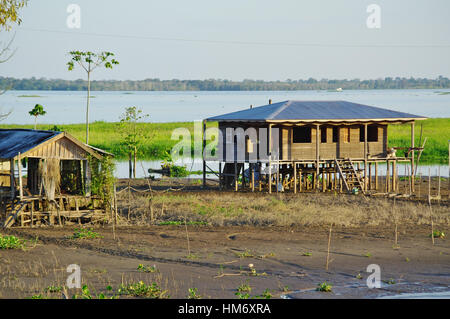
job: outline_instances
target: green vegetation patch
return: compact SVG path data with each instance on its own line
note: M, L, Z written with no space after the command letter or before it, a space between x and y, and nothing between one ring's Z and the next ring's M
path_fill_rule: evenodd
M21 239L11 235L12 236L4 236L0 234L0 249L23 249L25 246L25 241Z
M104 238L96 232L94 232L92 228L83 228L79 227L81 228L76 228L73 235L69 238L74 239L89 239Z
M126 285L121 285L118 290L118 295L125 295L137 297L142 297L156 299L170 298L166 290L162 290L158 284L153 282L152 284L146 284L142 281Z

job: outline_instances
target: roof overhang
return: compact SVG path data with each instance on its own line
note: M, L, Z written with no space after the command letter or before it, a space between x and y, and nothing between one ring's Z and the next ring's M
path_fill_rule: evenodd
M372 119L310 119L288 120L247 120L249 119L241 120L237 119L223 120L218 120L206 119L207 122L232 123L256 123L279 124L302 125L313 124L319 124L342 125L347 125L365 123L390 124L400 124L409 123L413 122L417 120L426 120L426 117L420 117L418 118L394 118Z
M28 157L28 155L40 148L51 143L55 142L60 139L65 137L85 151L87 153L98 159L103 159L101 153L107 155L112 155L112 154L85 144L81 142L77 139L68 133L64 132L60 132L60 133L52 137L33 147L22 153L17 155L12 158L0 158L1 161L14 160L22 159L23 158Z

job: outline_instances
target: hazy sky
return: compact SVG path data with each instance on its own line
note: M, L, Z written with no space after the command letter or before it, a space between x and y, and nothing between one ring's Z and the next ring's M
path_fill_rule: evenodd
M276 80L318 78L373 78L389 76L424 77L450 76L450 0L314 0L226 0L158 0L29 0L29 6L23 10L23 24L15 29L16 35L14 46L18 50L12 60L0 65L0 76L76 79L85 77L81 70L68 72L66 66L68 50L113 51L121 63L113 70L102 70L94 74L94 79L126 79L135 80L149 78L172 79L194 79L217 78L237 80L248 79ZM81 9L81 29L71 29L66 26L68 4L78 4ZM381 7L381 29L367 28L367 6L374 3ZM0 39L4 44L14 33L1 31Z

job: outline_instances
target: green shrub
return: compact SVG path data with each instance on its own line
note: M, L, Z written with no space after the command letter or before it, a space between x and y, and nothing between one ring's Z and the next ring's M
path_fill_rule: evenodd
M25 242L23 240L11 235L12 236L4 236L0 235L0 249L23 249L24 247Z

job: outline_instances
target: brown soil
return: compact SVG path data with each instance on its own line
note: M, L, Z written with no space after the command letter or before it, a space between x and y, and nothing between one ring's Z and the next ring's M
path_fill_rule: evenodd
M157 282L174 298L186 298L189 288L198 288L198 293L205 298L236 298L235 293L238 286L247 282L253 288L251 295L261 294L265 289L270 289L274 297L280 297L284 289L291 291L302 291L289 294L295 298L317 297L322 298L336 298L343 297L368 298L405 292L432 291L440 287L450 287L450 246L446 239L437 239L434 247L429 236L429 227L399 228L399 247L393 247L393 229L366 228L356 229L333 229L332 234L329 271L325 270L329 229L322 228L277 228L188 226L190 255L184 226L153 226L148 227L125 227L117 229L117 240L113 240L111 228L99 228L95 230L105 238L99 239L66 239L73 234L73 228L17 229L8 232L24 238L39 238L39 243L32 249L0 251L0 293L3 298L23 298L42 293L47 286L63 286L67 277L66 266L74 263L81 266L83 283L87 283L91 291L104 292L107 285L117 288L122 282ZM383 284L382 289L370 289L366 288L367 268L368 264L378 264L381 268L381 279L392 284ZM315 287L325 281L333 285L333 293L316 292ZM143 273L136 270L139 264L156 266L160 273ZM249 264L253 264L258 276L249 276ZM449 227L441 230L447 232Z
M152 224L136 222L137 218L127 226L117 226L115 239L110 225L95 226L94 230L104 238L90 239L71 239L75 226L1 230L2 234L12 234L25 239L38 239L36 244L28 243L26 250L0 250L0 298L27 298L41 293L44 297L61 298L61 293L46 293L45 288L51 286L64 286L68 275L66 269L69 264L77 264L81 266L83 284L87 284L93 294L102 292L111 295L105 288L109 285L116 291L120 284L134 283L141 280L147 283L157 282L173 298L187 298L189 288L197 288L202 298L237 298L235 294L239 285L247 283L252 287L251 296L260 295L268 288L274 297L311 298L373 298L401 293L450 290L450 246L446 238L435 239L435 245L430 241L431 226L425 222L398 225L398 246L394 246L394 225L382 222L377 226L362 225L347 227L340 225L332 229L329 270L325 270L329 229L329 224L325 226L295 224L283 226L251 226L243 224L236 226L158 226L156 222ZM198 183L193 182L176 194L198 197L233 196L231 191L224 194L215 191L200 191ZM365 282L369 274L366 270L369 264L378 264L381 268L382 289L368 289ZM311 194L304 198L328 205L339 201L332 194ZM183 181L160 182L151 182L154 189L159 190L186 185ZM378 205L378 202L350 199L339 202L339 205ZM448 235L450 229L448 219L442 217L434 227ZM444 199L434 210L443 216L448 216L448 199ZM153 273L144 273L137 270L139 264L155 266L158 271ZM327 282L333 286L330 293L316 291L317 284ZM412 204L400 199L396 204L400 210L409 210ZM146 189L146 181L132 181L132 186L141 190ZM262 194L247 194L248 202L268 195ZM122 180L118 185L123 188L129 182ZM80 291L75 289L67 291L70 296ZM253 264L256 276L251 273L249 264ZM127 205L126 200L122 200L120 209ZM140 210L145 213L146 203ZM425 208L418 203L418 210Z

